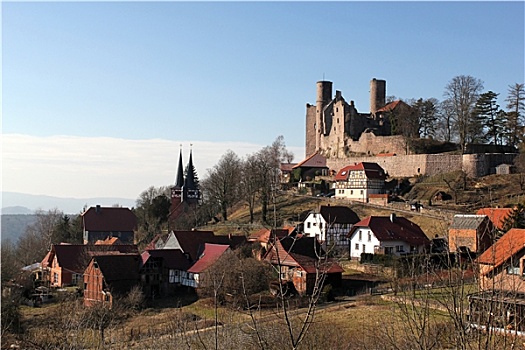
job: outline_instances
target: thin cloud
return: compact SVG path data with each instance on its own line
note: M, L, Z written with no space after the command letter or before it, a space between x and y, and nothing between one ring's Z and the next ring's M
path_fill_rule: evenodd
M259 151L264 145L239 142L175 141L159 139L136 140L102 137L87 137L59 136L41 137L19 134L2 135L3 191L50 195L60 197L70 197L77 198L98 196L103 197L137 198L139 194L150 186L163 186L172 184L175 178L180 150L182 145L184 166L188 161L190 146L193 150L193 160L199 177L203 178L227 150L231 149L241 157ZM290 148L296 155L304 150L298 148Z

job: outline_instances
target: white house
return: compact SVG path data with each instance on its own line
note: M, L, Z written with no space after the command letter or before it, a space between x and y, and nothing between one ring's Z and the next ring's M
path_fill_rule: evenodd
M409 254L423 253L430 246L430 241L418 225L405 218L392 214L389 216L370 216L362 220L354 225L349 234L349 254L351 258L359 259L362 253L395 255L398 256Z
M343 249L346 251L348 244L348 234L353 225L360 220L357 214L349 208L344 206L321 206L319 211L310 213L305 220L303 229L305 236L311 237L315 237L323 244L323 248L327 250L334 249L339 250Z
M376 163L363 162L347 166L339 170L335 177L335 198L344 198L368 203L370 195L385 194L385 184L386 174L382 167Z

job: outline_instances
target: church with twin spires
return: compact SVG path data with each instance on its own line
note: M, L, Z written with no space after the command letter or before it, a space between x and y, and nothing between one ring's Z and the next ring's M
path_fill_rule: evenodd
M192 157L192 150L190 149L189 161L188 162L185 173L183 168L182 153L182 147L180 151L177 173L174 186L171 189L171 203L169 215L169 221L174 222L187 211L192 208L195 208L199 203L201 198L201 194L198 183Z

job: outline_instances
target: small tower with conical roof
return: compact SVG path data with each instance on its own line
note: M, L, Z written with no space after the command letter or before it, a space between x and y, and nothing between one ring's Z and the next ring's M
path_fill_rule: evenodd
M175 220L185 211L188 206L194 206L198 204L200 199L200 192L197 179L196 181L196 172L193 163L192 150L190 149L189 161L186 170L186 174L184 174L182 156L182 144L181 146L177 172L174 185L171 189L171 203L169 216L170 220Z

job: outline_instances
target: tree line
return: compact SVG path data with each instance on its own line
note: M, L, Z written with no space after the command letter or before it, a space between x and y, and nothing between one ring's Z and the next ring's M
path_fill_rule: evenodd
M403 101L413 108L399 112L391 111L387 116L390 120L392 134L418 138L428 138L448 142L456 142L463 151L467 144L482 144L505 145L515 147L525 144L525 84L517 83L508 86L505 109L501 108L498 102L498 98L500 94L491 90L485 91L483 81L468 75L460 75L451 79L445 87L442 102L435 98L407 99ZM387 96L387 103L400 99L393 96Z

